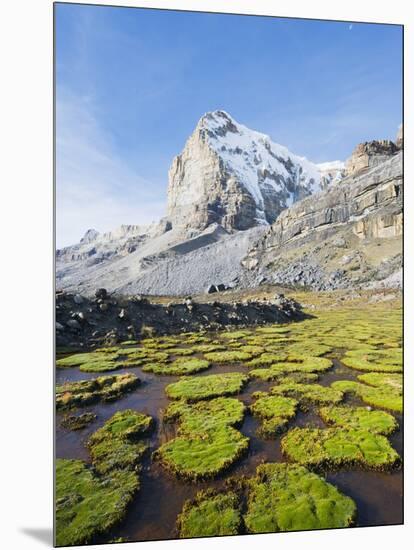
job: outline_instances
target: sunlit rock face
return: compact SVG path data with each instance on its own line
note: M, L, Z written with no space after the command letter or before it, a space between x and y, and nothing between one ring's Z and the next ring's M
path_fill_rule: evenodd
M215 111L206 114L201 118L180 155L174 158L169 173L168 200L168 217L173 224L202 229L212 223L218 223L229 230L244 230L255 226L272 224L283 209L290 206L295 202L321 189L326 182L332 180L343 168L342 163L320 166L292 153L285 147L273 142L268 136L250 129L237 122L225 111Z

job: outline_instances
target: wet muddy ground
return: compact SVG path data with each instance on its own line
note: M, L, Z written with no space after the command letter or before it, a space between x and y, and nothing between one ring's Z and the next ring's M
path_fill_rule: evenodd
M91 411L97 415L97 420L80 431L68 431L59 425L64 414L58 413L56 419L56 458L77 458L90 462L85 443L93 432L103 425L116 411L131 408L150 415L157 419L157 429L149 440L151 450L144 461L141 477L141 488L130 507L125 519L104 540L110 540L121 537L134 541L176 538L175 523L185 501L194 497L199 490L210 487L221 488L229 477L254 476L257 465L263 462L282 462L286 460L280 449L281 436L267 441L256 434L260 421L247 413L239 430L250 439L249 453L219 478L205 482L191 483L171 476L158 463L151 461L151 452L175 435L175 426L161 422L162 412L170 402L164 393L165 386L177 380L178 376L160 376L144 373L138 368L122 369L122 372L134 372L142 380L142 385L132 392L112 403L100 403L83 408L82 412ZM358 508L357 526L401 524L403 520L403 469L387 473L351 469L347 471L327 472L326 479L355 500ZM334 358L334 368L320 376L319 383L327 386L336 380L355 379L359 372L345 366ZM313 408L307 412L299 412L289 426L304 426L325 427ZM92 378L97 375L80 372L78 368L57 369L56 383ZM267 390L276 383L254 380L249 382L239 397L247 406L252 402L251 393L260 390ZM238 365L213 366L199 376L228 372L248 372L249 368ZM390 437L391 444L402 457L402 415L395 415L401 428ZM349 404L364 405L357 397L347 398Z

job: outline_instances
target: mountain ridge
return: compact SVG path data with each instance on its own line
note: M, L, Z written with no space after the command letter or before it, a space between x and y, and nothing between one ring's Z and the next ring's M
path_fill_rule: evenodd
M321 289L339 288L355 284L375 284L389 276L398 284L399 257L402 223L402 146L383 140L359 144L345 164L341 161L314 164L289 152L286 148L272 142L269 137L237 123L225 112L217 111L203 116L180 154L172 162L168 192L168 215L150 226L124 225L112 231L101 234L90 228L79 243L57 251L57 287L63 289L91 295L97 287L104 287L116 293L175 294L202 293L212 286L248 288L269 280L276 284L302 284ZM338 265L310 252L309 243L320 250L320 234L329 234L328 247L335 248L335 234L344 241L352 259L348 263L340 256L331 253ZM359 186L366 184L369 188L361 211L368 227L372 227L374 232L361 237L355 229L360 221L344 214L357 207L358 199L348 200ZM275 236L289 233L298 231L292 242L275 241ZM375 216L379 217L383 235L375 235ZM392 184L387 184L389 160L392 165ZM335 212L342 213L344 223L336 225ZM388 235L391 225L399 228L395 235ZM246 140L245 151L240 147L240 140ZM341 261L353 269L342 269ZM371 249L371 241L375 241L375 254ZM362 277L353 276L360 271L365 273ZM265 240L269 250L262 248ZM302 251L306 256L306 262L301 257Z

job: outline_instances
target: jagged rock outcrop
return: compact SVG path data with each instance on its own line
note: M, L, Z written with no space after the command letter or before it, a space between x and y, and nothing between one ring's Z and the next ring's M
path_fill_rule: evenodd
M251 271L259 272L276 283L300 283L319 288L334 288L364 283L371 279L379 280L387 277L401 268L402 248L401 242L402 230L402 153L398 152L373 168L349 176L339 183L311 197L306 198L284 211L244 258L242 264Z
M56 253L57 261L62 262L69 262L87 260L90 265L97 264L112 258L132 253L140 245L148 239L154 232L154 227L135 225L122 225L113 231L101 234L94 229L87 230L84 236L78 244L59 249Z
M293 154L286 148L273 142L267 135L252 130L238 123L223 110L205 114L188 140L182 153L175 157L169 172L168 203L167 216L173 226L181 225L197 229L203 229L212 223L217 223L229 230L245 230L258 225L272 224L281 211L296 201L320 189L322 180L326 184L339 170L333 164L322 178L319 166Z
M345 175L353 175L365 170L372 168L382 163L397 152L398 148L395 143L389 140L380 140L361 143L355 148L351 156L345 163Z
M398 130L396 138L396 145L399 149L403 149L403 126L404 125L400 124Z

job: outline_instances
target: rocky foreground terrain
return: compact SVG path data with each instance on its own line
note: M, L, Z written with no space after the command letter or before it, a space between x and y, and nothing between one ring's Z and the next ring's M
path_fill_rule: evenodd
M151 226L126 225L112 232L101 234L94 230L88 230L80 243L57 251L56 268L57 289L92 297L97 288L104 287L115 295L179 295L211 293L228 289L252 289L264 284L305 287L316 290L351 288L401 287L402 249L402 200L403 188L402 165L402 130L394 142L383 140L359 144L346 162L336 161L317 165L294 154L265 135L246 128L222 110L203 115L181 154L173 160L169 174L167 216Z
M252 299L248 298L226 297L222 300L209 301L194 299L189 296L179 301L165 303L161 300L152 300L139 296L122 297L109 295L105 289L97 289L94 298L86 298L78 294L72 295L61 291L56 294L56 343L58 347L91 347L103 345L113 345L126 340L133 340L146 336L204 330L216 330L225 327L250 326L272 323L283 323L305 318L299 303L293 299L287 298L282 294L257 296Z

